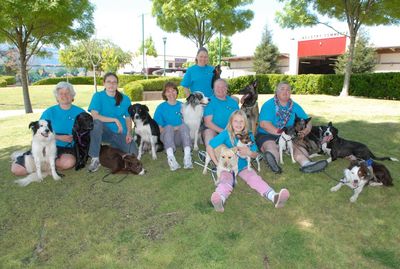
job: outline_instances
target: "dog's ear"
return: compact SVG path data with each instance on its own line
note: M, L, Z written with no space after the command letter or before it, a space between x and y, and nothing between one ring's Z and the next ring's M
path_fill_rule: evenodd
M255 90L257 87L257 82L258 84L257 80L255 80L252 85Z
M329 122L328 125L328 127L332 127L332 122Z
M149 112L149 107L148 109L147 105L142 105L142 107L145 111Z
M193 101L195 97L192 92L190 95L189 93L189 95L186 99L187 102L189 103Z
M297 122L301 120L301 118L297 116L296 112L295 115L295 122Z
M286 133L287 135L288 128L287 127L283 127L282 129L281 127L281 131Z
M306 119L305 122L307 125L308 123L312 118L313 117L311 117L310 117Z
M133 113L133 105L130 105L128 108L128 112L132 117Z
M32 122L30 123L28 128L32 130L33 133L37 133L36 132L39 127L39 122L37 121Z

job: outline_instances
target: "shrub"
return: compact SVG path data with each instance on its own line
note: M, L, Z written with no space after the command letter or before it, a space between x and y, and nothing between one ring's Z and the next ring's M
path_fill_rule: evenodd
M74 85L93 85L93 77L81 77L77 76L79 77L68 77L68 82ZM58 77L56 78L46 78L38 81L32 84L33 85L54 85L62 81L67 81L67 77ZM102 77L96 77L97 85L101 85L103 84Z
M169 81L175 82L178 86L179 85L182 78L178 77L159 77L157 78L145 80L139 80L128 83L124 86L124 93L129 96L132 100L138 101L142 101L143 99L143 91L162 91L165 83ZM179 98L182 94L180 89L180 95L178 95Z
M16 82L16 80L15 76L0 76L0 79L6 81L7 85L14 85Z
M145 75L128 75L122 74L124 75L118 75L119 83L119 87L123 87L122 88L128 83L134 81L147 79ZM150 79L158 78L160 76L150 75L147 77Z
M5 80L1 77L0 78L0 87L6 87L7 85L7 81Z

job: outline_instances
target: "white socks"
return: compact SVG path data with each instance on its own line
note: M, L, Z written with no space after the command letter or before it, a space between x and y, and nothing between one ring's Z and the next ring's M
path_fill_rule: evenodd
M191 147L188 146L184 148L184 156L187 156L191 154Z
M266 198L274 203L274 198L276 194L276 192L272 189L267 193L265 195Z
M174 152L172 148L170 147L171 148L167 148L166 151L168 157L175 157L174 154Z

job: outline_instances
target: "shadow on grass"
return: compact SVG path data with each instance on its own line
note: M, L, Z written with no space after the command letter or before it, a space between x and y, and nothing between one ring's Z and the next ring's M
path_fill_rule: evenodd
M399 268L400 264L400 258L398 257L394 251L390 250L383 249L378 247L379 248L369 249L363 249L362 252L363 256L379 263L389 268Z

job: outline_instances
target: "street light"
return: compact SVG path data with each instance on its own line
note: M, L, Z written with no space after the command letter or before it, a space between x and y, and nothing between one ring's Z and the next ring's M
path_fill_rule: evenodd
M166 76L166 45L167 37L163 37L162 40L163 38L164 48L164 69L163 76Z

